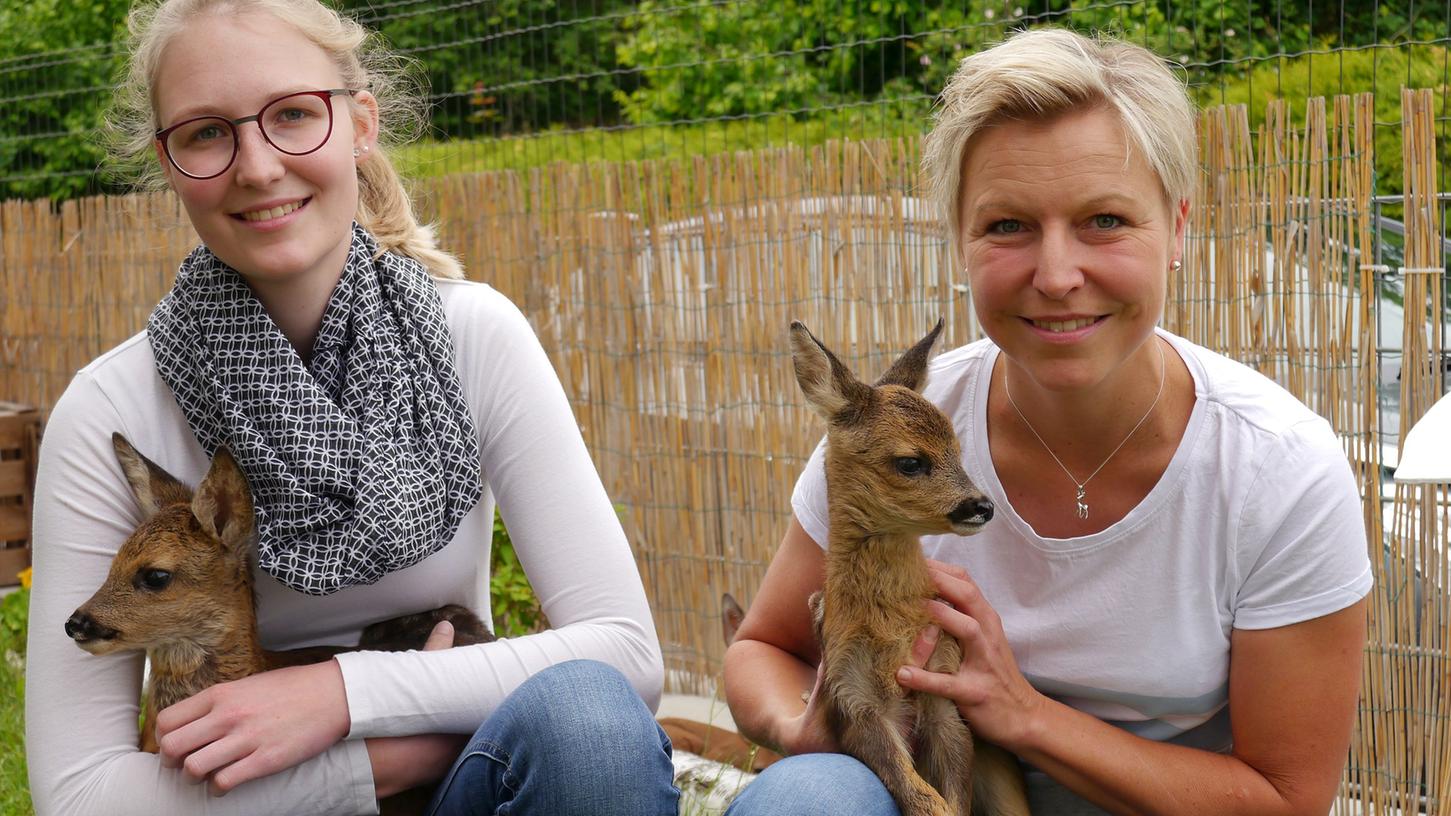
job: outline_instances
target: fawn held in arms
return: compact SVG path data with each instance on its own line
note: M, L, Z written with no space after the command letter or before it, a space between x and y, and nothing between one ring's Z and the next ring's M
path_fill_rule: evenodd
M136 451L119 432L111 438L120 464L145 519L118 550L103 586L66 621L65 632L79 647L96 656L131 650L145 650L152 666L143 709L149 722L141 728L140 749L155 753L158 747L151 719L161 710L211 686L274 668L323 661L345 648L326 646L281 652L264 651L259 641L250 557L255 533L253 504L247 481L228 450L220 448L196 493ZM376 623L363 630L358 649L404 650L422 648L436 622L449 619L455 629L454 646L493 640L493 636L475 614L460 606L452 605Z
M993 506L963 471L958 440L949 419L919 393L925 382L929 352L944 326L940 319L934 329L892 365L874 386L861 382L799 322L792 323L790 333L796 377L810 405L828 421L825 464L830 528L823 591L812 596L812 612L821 649L821 715L842 746L879 776L905 816L1029 816L1017 762L1003 750L975 741L951 700L905 691L894 678L898 669L909 661L912 643L930 622L924 605L935 593L918 537L924 534L972 535L991 519ZM952 671L961 661L960 645L953 637L942 637L925 667L930 671Z

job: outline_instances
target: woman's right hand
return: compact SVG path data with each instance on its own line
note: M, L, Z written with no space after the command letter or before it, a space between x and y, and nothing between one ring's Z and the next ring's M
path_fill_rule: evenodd
M275 669L213 686L166 708L157 714L156 725L161 763L164 767L181 768L193 781L207 781L213 795L221 796L243 783L290 768L319 755L346 736L351 726L342 671L334 659L320 663Z
M467 745L470 735L456 734L421 734L408 736L367 738L365 742L374 777L375 795L379 800L414 787L438 782L448 771ZM445 619L436 624L422 649L427 651L451 648L454 644L455 631L452 624Z

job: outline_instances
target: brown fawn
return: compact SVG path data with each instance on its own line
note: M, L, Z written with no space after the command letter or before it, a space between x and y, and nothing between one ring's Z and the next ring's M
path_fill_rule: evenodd
M1003 750L975 740L950 699L905 691L894 678L898 669L909 662L912 643L930 623L924 603L936 594L918 538L924 534L975 534L992 517L993 505L971 482L962 467L958 440L949 418L921 395L929 354L944 325L940 319L934 329L892 365L874 386L861 382L799 322L792 322L790 332L796 378L809 403L828 423L825 459L829 526L824 589L811 597L813 619L822 650L820 715L841 746L879 776L904 816L961 816L974 811L992 816L1028 816L1029 812L1017 761ZM962 658L956 638L943 636L925 666L930 671L953 672Z
M280 652L264 651L259 640L250 556L255 532L252 500L248 483L228 450L220 448L195 493L135 450L119 432L111 437L119 463L146 519L118 550L103 586L66 621L65 632L81 648L94 655L144 649L152 665L143 707L148 721L141 729L140 750L155 753L158 747L151 719L162 709L218 683L234 680L270 669L325 660L345 648L320 647ZM491 641L493 636L478 617L462 606L451 606L376 623L364 630L357 649L421 649L436 622L449 619L455 630L454 645Z

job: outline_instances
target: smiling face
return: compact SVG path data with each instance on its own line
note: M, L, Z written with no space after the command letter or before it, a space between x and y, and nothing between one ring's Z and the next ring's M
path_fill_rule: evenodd
M255 286L286 286L304 279L338 277L346 257L359 194L354 147L371 146L376 132L376 106L365 91L354 98L333 97L333 132L321 149L303 156L288 156L268 144L254 122L237 125L239 148L233 165L215 179L192 179L176 171L157 146L158 157L202 241L222 260L239 271ZM334 59L295 28L265 13L209 13L199 15L171 40L162 54L153 88L153 103L161 128L195 116L216 115L231 119L254 115L267 103L289 93L345 87Z
M1117 117L1107 108L1071 111L1045 121L1007 121L985 129L969 143L963 165L962 208L963 252L976 312L985 332L1038 386L1055 391L1087 389L1110 383L1124 362L1137 354L1152 355L1146 343L1164 308L1168 265L1177 256L1187 215L1187 201L1171 207L1157 177L1138 150L1133 149ZM1131 368L1153 370L1151 364Z

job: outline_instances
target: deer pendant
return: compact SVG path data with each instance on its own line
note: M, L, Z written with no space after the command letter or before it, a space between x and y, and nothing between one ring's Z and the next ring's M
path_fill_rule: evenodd
M1076 511L1078 518L1085 520L1089 518L1089 509L1085 499L1085 488L1082 486L1077 486Z

